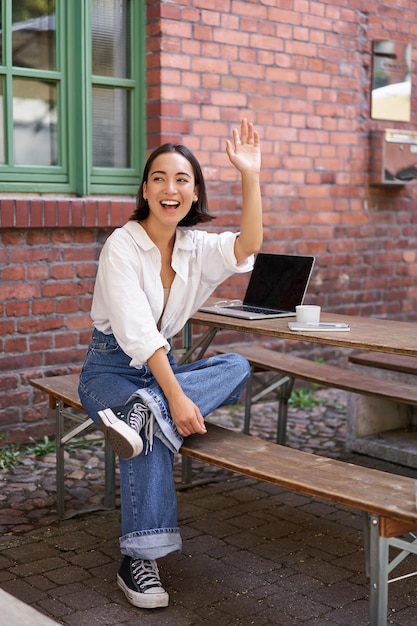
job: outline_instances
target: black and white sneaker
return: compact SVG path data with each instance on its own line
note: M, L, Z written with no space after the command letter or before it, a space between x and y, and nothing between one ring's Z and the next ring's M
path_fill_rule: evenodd
M163 588L160 580L158 567L156 561L150 560L135 559L125 556L120 567L117 577L117 583L131 604L137 607L151 609L156 608L167 607L169 602L169 595Z
M106 409L98 412L101 425L105 438L109 440L114 451L123 459L132 459L143 451L143 444L142 439L137 428L133 428L125 418L128 414L128 407L118 407L111 409Z

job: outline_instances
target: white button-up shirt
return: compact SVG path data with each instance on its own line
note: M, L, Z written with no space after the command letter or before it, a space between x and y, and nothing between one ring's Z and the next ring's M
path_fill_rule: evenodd
M98 270L95 284L91 315L94 327L106 334L113 333L121 349L131 357L131 366L141 368L157 349L162 347L169 351L168 338L175 336L183 327L192 314L204 303L218 285L232 274L250 271L253 267L253 255L238 265L234 253L234 243L238 233L226 232L220 234L177 228L172 260L172 267L176 273L165 309L163 287L160 275L161 269L161 258L159 250L138 222L130 221L121 228L115 230L106 241L100 255Z

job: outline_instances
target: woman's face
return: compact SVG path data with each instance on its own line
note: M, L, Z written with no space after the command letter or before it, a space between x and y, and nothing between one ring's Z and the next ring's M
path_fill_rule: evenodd
M176 226L188 213L192 204L198 197L198 189L195 184L193 168L187 159L177 152L167 152L156 157L151 165L148 178L143 187L143 196L149 206L149 219L154 219L167 226Z

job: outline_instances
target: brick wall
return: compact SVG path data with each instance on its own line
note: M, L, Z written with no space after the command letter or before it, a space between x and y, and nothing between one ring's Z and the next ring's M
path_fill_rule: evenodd
M127 221L133 210L134 202L131 198L115 201L100 199L76 200L67 198L43 199L1 199L0 215L0 434L9 441L26 440L30 437L37 438L54 433L53 415L47 411L44 397L27 384L30 378L78 371L85 354L85 348L91 335L90 307L98 256L103 242L113 228Z
M237 227L240 197L239 181L225 154L225 139L243 114L255 122L262 138L263 156L262 184L265 218L265 251L315 254L317 261L307 301L320 303L325 310L417 321L417 183L394 189L370 186L370 132L386 128L415 129L417 116L414 97L411 123L372 121L369 116L371 45L374 39L416 42L417 6L412 0L383 2L356 0L350 2L289 0L283 2L187 0L166 3L148 0L147 73L147 124L149 149L167 140L182 142L195 151L203 167L208 184L211 211L217 214L214 230ZM28 385L28 378L79 370L90 333L89 310L98 254L106 235L129 217L134 201L129 198L47 198L9 194L0 199L0 346L0 435L11 441L53 433L54 425L43 398ZM244 288L245 276L228 281L220 293L231 298ZM413 90L416 86L416 53L413 49Z

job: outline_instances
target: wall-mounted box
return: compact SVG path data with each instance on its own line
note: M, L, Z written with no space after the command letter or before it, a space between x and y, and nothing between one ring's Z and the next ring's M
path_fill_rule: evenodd
M377 40L372 43L372 80L371 103L371 118L375 119L395 121L410 122L411 118L411 93L412 89L411 78L412 51L410 43L398 42L387 40Z
M373 185L381 185L398 186L410 183L417 179L417 132L392 129L386 129L382 131L375 131L371 132L370 143L370 183Z

